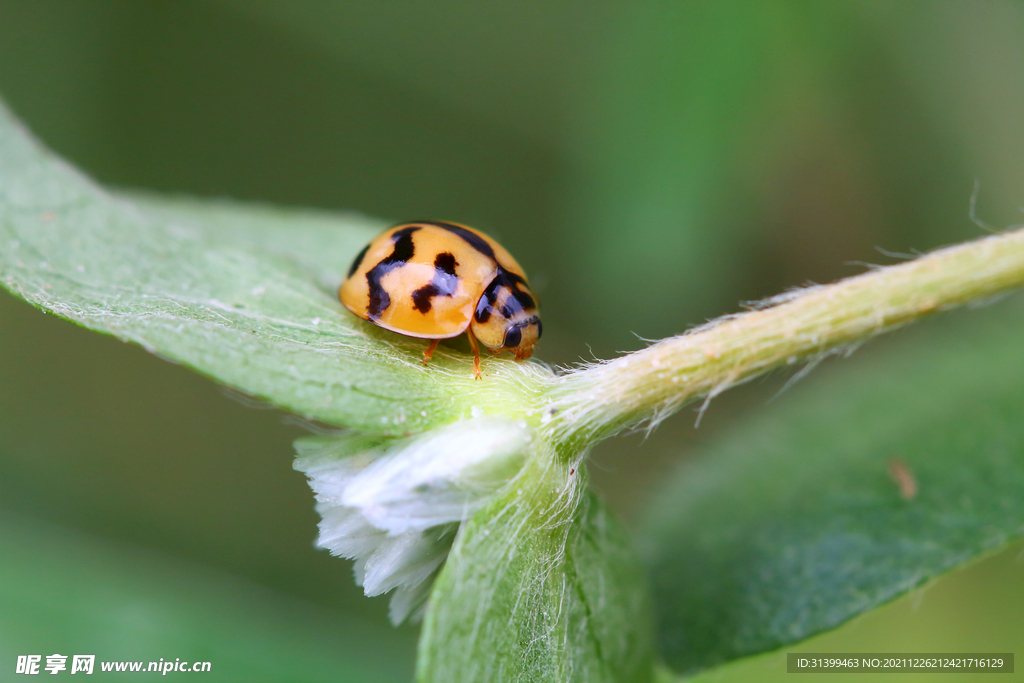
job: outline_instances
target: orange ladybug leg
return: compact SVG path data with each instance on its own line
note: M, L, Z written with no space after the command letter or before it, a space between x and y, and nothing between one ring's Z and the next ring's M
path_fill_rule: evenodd
M475 337L471 331L468 331L468 337L471 349L474 355L474 365L473 367L475 379L481 379L480 356L480 351L478 343Z
M431 358L439 343L440 339L436 339L431 341L431 342L427 348L424 352L423 363L426 365Z

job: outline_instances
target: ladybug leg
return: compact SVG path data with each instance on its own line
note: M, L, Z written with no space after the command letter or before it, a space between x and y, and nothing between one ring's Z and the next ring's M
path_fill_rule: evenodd
M478 343L475 337L471 331L468 332L468 337L471 349L474 355L474 365L473 367L475 379L481 379L480 356L480 351Z
M431 342L427 348L424 352L423 363L426 365L431 358L439 343L440 339L436 339L431 341Z

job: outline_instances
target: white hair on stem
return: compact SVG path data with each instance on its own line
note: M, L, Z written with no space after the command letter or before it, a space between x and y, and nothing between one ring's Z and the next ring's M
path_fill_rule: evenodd
M815 362L832 353L848 353L865 340L931 314L963 305L986 301L1024 284L1024 229L1018 229L931 252L912 261L883 267L828 285L816 285L784 293L759 304L748 304L749 311L731 314L617 359L583 365L553 379L545 401L534 410L544 436L556 443L588 444L645 423L653 426L686 403L701 398L710 399L727 389L781 366Z

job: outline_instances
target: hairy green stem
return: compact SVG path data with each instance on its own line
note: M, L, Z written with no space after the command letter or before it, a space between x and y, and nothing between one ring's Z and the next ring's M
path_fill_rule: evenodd
M557 442L571 443L579 448L648 420L652 425L693 399L714 396L728 388L777 367L816 360L836 350L850 349L864 340L930 314L972 302L980 301L1024 284L1024 228L936 251L906 263L877 269L828 285L811 287L774 298L758 309L725 317L617 359L575 370L556 379L540 421Z

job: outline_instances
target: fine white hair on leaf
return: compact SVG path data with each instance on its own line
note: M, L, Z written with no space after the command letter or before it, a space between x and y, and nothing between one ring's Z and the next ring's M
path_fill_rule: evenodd
M449 552L460 524L486 504L494 494L511 481L523 466L531 436L525 423L490 416L460 422L416 436L396 439L347 433L309 437L297 441L295 468L308 475L322 519L317 544L338 556L354 559L355 579L369 597L393 591L390 615L395 624L421 613L433 579Z

